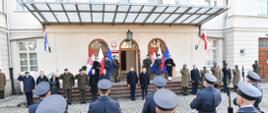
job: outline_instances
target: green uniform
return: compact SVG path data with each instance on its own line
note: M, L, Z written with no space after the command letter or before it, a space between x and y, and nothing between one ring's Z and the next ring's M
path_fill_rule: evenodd
M221 70L219 66L215 66L217 67L212 67L211 70L212 74L217 78L217 82L215 83L218 87L221 83L222 78L221 74Z
M6 82L6 78L4 73L0 72L0 98L4 98L4 93Z
M114 76L114 81L117 82L119 82L119 77L118 79L119 74L118 70L119 72L119 65L120 67L119 62L117 59L113 59L113 63L114 67L112 73L113 78Z
M201 81L204 81L205 75L206 73L210 73L209 72L208 70L201 70Z
M86 90L89 83L88 84L89 80L88 75L83 73L84 74L77 74L75 77L76 80L77 78L78 82L78 87L80 91L80 99L81 103L85 103L86 101Z
M187 88L189 84L190 78L190 74L188 69L186 68L184 68L180 70L180 72L182 76L182 82L181 83L183 91L183 94L187 94Z
M260 66L259 65L255 63L255 64L252 65L253 69L254 72L258 74L260 74Z
M64 73L60 75L59 78L60 79L64 80L63 81L63 86L65 97L66 98L67 97L68 104L69 103L71 103L72 97L72 88L74 84L74 78L72 73L69 73L67 74Z
M143 60L143 67L144 65L146 69L148 74L149 74L150 77L152 72L151 71L151 66L152 62L150 58L147 58Z
M236 90L237 87L238 82L239 84L240 78L240 73L239 69L234 69L232 70L233 74L233 85Z

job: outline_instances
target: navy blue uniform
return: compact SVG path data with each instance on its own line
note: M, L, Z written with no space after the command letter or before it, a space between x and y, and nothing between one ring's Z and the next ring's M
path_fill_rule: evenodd
M200 80L200 73L198 69L196 68L197 69L192 69L191 71L191 75L192 89L192 94L195 95L197 93L198 87Z
M264 95L260 96L259 99L258 97L254 103L254 107L258 110L261 111L259 107L260 102L261 103L263 96ZM263 95L263 91L261 86L257 83L253 83L253 87L254 85L257 89L258 87L259 92L260 90Z
M95 70L96 75L100 76L100 69L101 65L98 61L94 61L93 64L92 68Z
M138 81L138 77L136 73L137 72L131 71L129 73L128 71L127 78L127 84L130 85L130 94L131 92L130 96L131 100L135 100L135 96L136 84Z
M119 103L107 96L100 96L97 100L89 105L89 109L88 113L121 113L121 111Z
M142 92L142 98L143 100L146 95L147 97L148 87L149 83L150 85L150 78L148 73L146 73L148 72L144 73L143 72L139 74L139 78Z
M99 76L95 73L96 74L91 74L90 77L89 84L91 88L91 91L93 99L94 101L97 97L97 93L98 91L97 84L99 80Z
M168 75L170 77L172 77L172 72L173 68L175 65L174 61L172 60L174 59L169 58L165 61L165 65L167 69Z
M29 105L29 113L35 113L39 104L40 104L41 100L40 101L36 103L31 105L30 107Z
M162 60L160 59L156 59L154 63L155 63L155 69L156 67L155 74L157 75L161 75L161 68Z
M147 96L142 110L142 113L156 113L156 104L153 98L153 96L154 94Z
M220 104L221 100L221 96L220 91L213 87L213 86L209 86L207 87L201 91L198 92L195 99L192 101L190 105L191 109L195 109L199 111L198 113L216 113L216 107Z
M252 106L253 107L242 107L238 109L237 113L260 113L256 108Z
M33 77L31 76L25 77L27 76L20 76L19 75L18 80L23 82L23 87L24 85L23 90L24 91L27 101L27 106L30 106L33 102L33 93L32 91L35 87L35 82Z
M224 87L224 91L227 92L228 90L228 83L230 82L231 76L231 70L229 69L225 66L222 70L223 74L223 78L222 79Z

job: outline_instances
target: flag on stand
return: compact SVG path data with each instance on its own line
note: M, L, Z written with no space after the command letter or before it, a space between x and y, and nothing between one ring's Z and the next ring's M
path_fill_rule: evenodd
M164 60L165 62L168 58L170 54L169 51L169 50L167 47L166 50L164 54ZM167 69L165 65L163 70L165 74L166 72L167 74Z
M89 55L87 56L89 56L87 64L87 71L88 75L92 75L91 74L93 63L95 58L94 53L92 49L89 49Z
M161 55L159 56L161 60L162 64L161 62L161 69L163 72L164 68L164 56L162 54L161 48L159 48L157 54Z
M104 63L105 59L103 53L102 48L100 48L99 51L98 55L99 61L101 65L100 70L100 74L101 76L104 72L103 73L104 67Z
M155 73L156 69L154 62L156 58L155 48L150 48L150 49L149 53L150 51L149 55L150 53L150 58L152 62L151 71L153 73Z
M206 36L204 32L203 32L201 36L201 38L204 42L204 49L207 50L207 46L208 44Z
M112 54L110 50L110 48L109 49L108 47L107 56L110 61L110 68L111 69L107 70L109 76L110 76L114 68L113 62L113 58Z

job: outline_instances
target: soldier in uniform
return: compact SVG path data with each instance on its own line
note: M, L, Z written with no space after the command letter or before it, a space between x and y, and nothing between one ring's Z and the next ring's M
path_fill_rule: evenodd
M97 75L95 70L93 68L90 75L89 74L90 78L90 79L89 83L91 88L92 97L93 101L96 100L97 96L98 88L97 89L97 84L99 80L99 76Z
M224 65L222 70L223 74L222 82L223 82L224 87L223 91L226 92L228 91L228 84L230 83L231 77L231 72L230 68L229 68L227 63L222 64Z
M48 81L48 79L42 70L41 72L40 70L39 75L36 81L36 85L43 81L49 82Z
M154 100L157 106L156 109L156 113L174 113L176 112L175 108L177 107L179 102L179 98L175 93L168 89L162 88L164 89L161 89L157 91L156 92L153 98L154 98Z
M169 55L168 59L165 60L165 65L167 69L168 75L168 79L171 80L172 80L172 76L173 68L174 67L176 66L172 58L171 59L171 55Z
M261 79L260 80L260 76L256 73L251 71L249 71L246 77L247 78L247 82L251 84L257 88L262 94L262 95L258 97L254 103L254 105L258 111L259 109L260 113L261 111L259 107L259 105L262 101L263 95L263 90L259 83Z
M157 57L154 63L155 63L155 69L156 67L155 74L156 75L161 75L161 71L162 73L161 68L162 61L159 54L157 54Z
M206 74L205 77L205 82L204 80L203 84L205 88L205 89L202 90L198 92L196 96L193 100L190 105L191 109L195 109L199 112L197 113L216 113L216 108L220 103L222 99L221 98L221 94L219 90L215 88L213 84L217 82L217 81L216 77L210 74Z
M148 54L147 56L143 61L143 66L145 66L148 74L149 74L150 77L152 73L151 71L151 67L152 61L149 56Z
M69 72L67 68L65 70L64 68L64 73L59 76L60 77L58 78L63 80L63 86L65 98L67 98L67 100L68 104L72 104L72 88L74 85L74 78L73 74Z
M258 89L251 84L244 82L240 82L239 84L238 82L238 87L236 103L240 106L237 112L238 113L260 113L253 105L255 100L259 98L259 97L263 95L262 94Z
M76 79L78 80L78 87L80 95L80 103L82 104L86 103L86 90L88 86L88 80L89 82L88 77L88 76L85 71L86 70L81 70L80 68L79 72L80 73L76 75L75 78Z
M211 69L212 75L213 75L217 78L217 82L214 84L216 88L219 88L220 87L222 78L221 71L220 67L216 64L218 63L214 63L214 65Z
M258 74L260 74L260 67L257 60L256 59L253 65L252 64L253 70L254 72Z
M233 84L235 91L237 88L237 84L239 83L240 79L240 71L237 64L236 66L235 64L235 69L231 70L233 71Z
M182 89L183 91L182 90L183 95L187 95L187 89L189 84L190 78L190 76L189 69L188 69L186 64L184 64L182 70L181 68L180 72L182 76L182 83L181 81L182 85Z
M200 73L195 64L194 63L193 68L191 71L191 76L192 90L192 94L195 95L196 95L198 88L198 87L200 80Z
M127 74L127 86L130 87L130 95L131 101L137 100L135 98L135 96L136 85L138 82L138 77L136 72L135 72L133 67L132 66L130 70Z
M156 104L153 98L154 97L154 93L151 95L147 96L142 110L142 113L156 113ZM165 87L167 83L167 81L164 77L160 76L155 76L153 80L154 88L155 86L155 91L156 91Z
M59 95L52 95L46 98L39 104L37 108L36 113L68 113L67 110L68 106L67 108L67 103L63 96Z
M2 71L1 73L1 68L0 71L0 99L3 99L4 97L4 92L6 84L6 77L4 73Z
M100 58L96 57L95 58L95 59L93 63L92 69L94 69L96 74L96 75L100 76L100 69L101 65L99 61L97 60Z
M142 71L139 75L140 84L142 92L142 100L144 100L144 97L147 96L148 86L150 83L150 78L148 73L145 66L144 68L143 66Z
M19 73L18 81L24 82L23 83L23 90L27 100L27 107L29 107L33 102L33 90L35 87L35 81L33 77L31 76L29 72L25 72L24 75L20 74Z
M200 77L201 81L202 83L204 80L205 75L210 72L208 71L210 70L207 70L206 66L203 66L203 68L200 72L201 74L201 79Z
M36 110L41 101L45 98L51 95L50 88L50 84L48 82L44 81L40 82L36 87L35 91L35 95L36 95L40 97L40 100L36 103L29 106L29 113L36 113Z
M104 78L110 79L110 74L112 73L109 73L109 72L111 68L111 62L108 56L105 56L104 66L104 70L105 69L107 73L105 75L106 77Z
M114 82L119 82L120 81L119 78L119 71L118 73L119 69L119 65L120 67L119 62L116 56L114 54L113 59L113 64L114 66L112 74L114 78Z
M100 96L95 102L91 103L90 102L88 113L121 113L121 111L120 106L118 102L109 97L109 93L111 92L112 85L111 81L107 79L103 79L98 82L98 85Z

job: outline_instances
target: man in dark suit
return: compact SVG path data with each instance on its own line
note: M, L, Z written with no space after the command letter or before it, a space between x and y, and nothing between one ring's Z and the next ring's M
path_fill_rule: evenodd
M161 75L162 69L161 71L161 66L162 62L161 58L159 54L157 54L157 58L156 58L154 63L155 65L156 70L155 71L155 75L158 75L156 76Z
M23 90L27 100L27 107L31 105L33 102L33 90L35 87L35 81L33 77L31 76L29 72L25 72L24 75L20 74L18 78L19 81L23 82L23 87L24 85Z
M203 85L206 87L201 91L199 91L196 95L196 96L193 100L190 105L191 109L195 109L199 112L197 113L216 113L216 108L220 103L222 99L221 98L221 94L219 90L215 88L214 88L213 84L217 82L217 81L216 77L210 74L206 74L205 76L205 80Z
M98 85L100 96L95 102L91 103L90 102L88 113L121 113L121 111L119 103L108 96L111 90L112 86L112 84L110 80L106 79L103 79L98 82Z
M42 70L41 72L40 70L39 75L36 81L36 85L43 81L49 82L48 81L48 79Z
M200 73L195 64L194 63L193 68L191 71L191 76L192 90L192 94L195 95L196 95L198 88L198 87L200 80Z
M91 89L92 97L92 99L93 101L97 99L97 90L98 92L97 84L99 80L99 77L96 73L95 69L92 69L92 70L89 76L90 76L89 84Z
M142 110L142 113L156 113L156 104L153 98L154 97L154 93L151 95L147 96ZM167 81L164 77L160 76L155 76L153 80L153 83L155 87L155 91L156 91L165 87L167 83Z
M97 57L95 57L95 59L93 63L92 69L96 70L95 71L96 75L100 76L100 69L101 65L99 61L98 62L99 58Z
M239 84L238 82L238 87L237 94L238 94L236 98L236 102L240 107L237 112L238 113L260 113L254 106L254 104L253 106L255 100L259 98L259 97L263 95L262 94L256 87L249 83L244 82L240 82Z
M168 75L168 79L171 80L172 80L172 75L173 67L175 67L175 64L172 58L171 59L171 55L169 55L168 59L165 60L165 65L167 69Z
M152 61L149 56L148 54L147 56L143 61L143 66L145 66L148 74L149 74L150 77L152 73L151 72L151 67Z
M142 71L139 75L140 84L142 92L142 100L144 100L144 97L147 96L148 88L149 83L150 85L150 78L148 73L145 66L144 68L143 66Z
M231 70L232 69L228 68L228 64L225 62L224 61L222 72L223 72L223 76L222 80L224 87L223 91L226 92L228 91L228 84L230 83L231 75Z
M131 101L137 100L135 98L135 96L136 85L138 82L138 77L136 72L135 72L133 67L132 66L130 70L127 74L127 86L130 87L130 95Z

